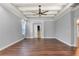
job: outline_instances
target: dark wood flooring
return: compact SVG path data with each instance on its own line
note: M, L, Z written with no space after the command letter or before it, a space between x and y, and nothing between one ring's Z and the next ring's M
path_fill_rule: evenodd
M25 39L21 41L22 42L17 43L14 45L0 52L0 56L70 56L74 55L75 51L74 48L67 45L61 42L56 39Z

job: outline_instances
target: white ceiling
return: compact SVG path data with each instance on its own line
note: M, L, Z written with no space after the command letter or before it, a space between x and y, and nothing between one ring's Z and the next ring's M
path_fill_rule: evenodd
M26 17L38 17L40 16L35 14L38 13L38 9L39 9L38 5L42 5L41 6L42 11L50 11L46 13L48 15L43 15L40 17L54 17L61 11L69 4L67 3L14 3L13 5Z

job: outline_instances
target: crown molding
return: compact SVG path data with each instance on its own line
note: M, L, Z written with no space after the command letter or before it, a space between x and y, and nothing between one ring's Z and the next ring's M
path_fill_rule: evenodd
M64 7L65 8L60 11L57 16L54 18L57 21L60 17L62 17L62 14L64 14L70 11L71 11L71 7L74 3L71 3ZM66 11L67 9L70 9L69 11ZM66 12L65 11L66 11Z
M9 3L4 3L0 4L2 7L8 10L15 15L22 19L26 19L27 21L27 19L17 8L13 5Z

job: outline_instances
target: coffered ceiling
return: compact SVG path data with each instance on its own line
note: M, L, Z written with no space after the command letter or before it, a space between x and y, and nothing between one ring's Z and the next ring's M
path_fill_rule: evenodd
M11 5L13 5L26 17L54 17L64 9L68 4L69 3L14 3ZM48 12L43 13L46 15L42 15L40 16L36 13L39 13L39 5L41 5L41 12L48 11Z

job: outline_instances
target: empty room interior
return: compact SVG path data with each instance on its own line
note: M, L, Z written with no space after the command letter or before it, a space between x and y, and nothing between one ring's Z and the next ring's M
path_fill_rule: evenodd
M0 56L79 56L79 3L0 3Z

